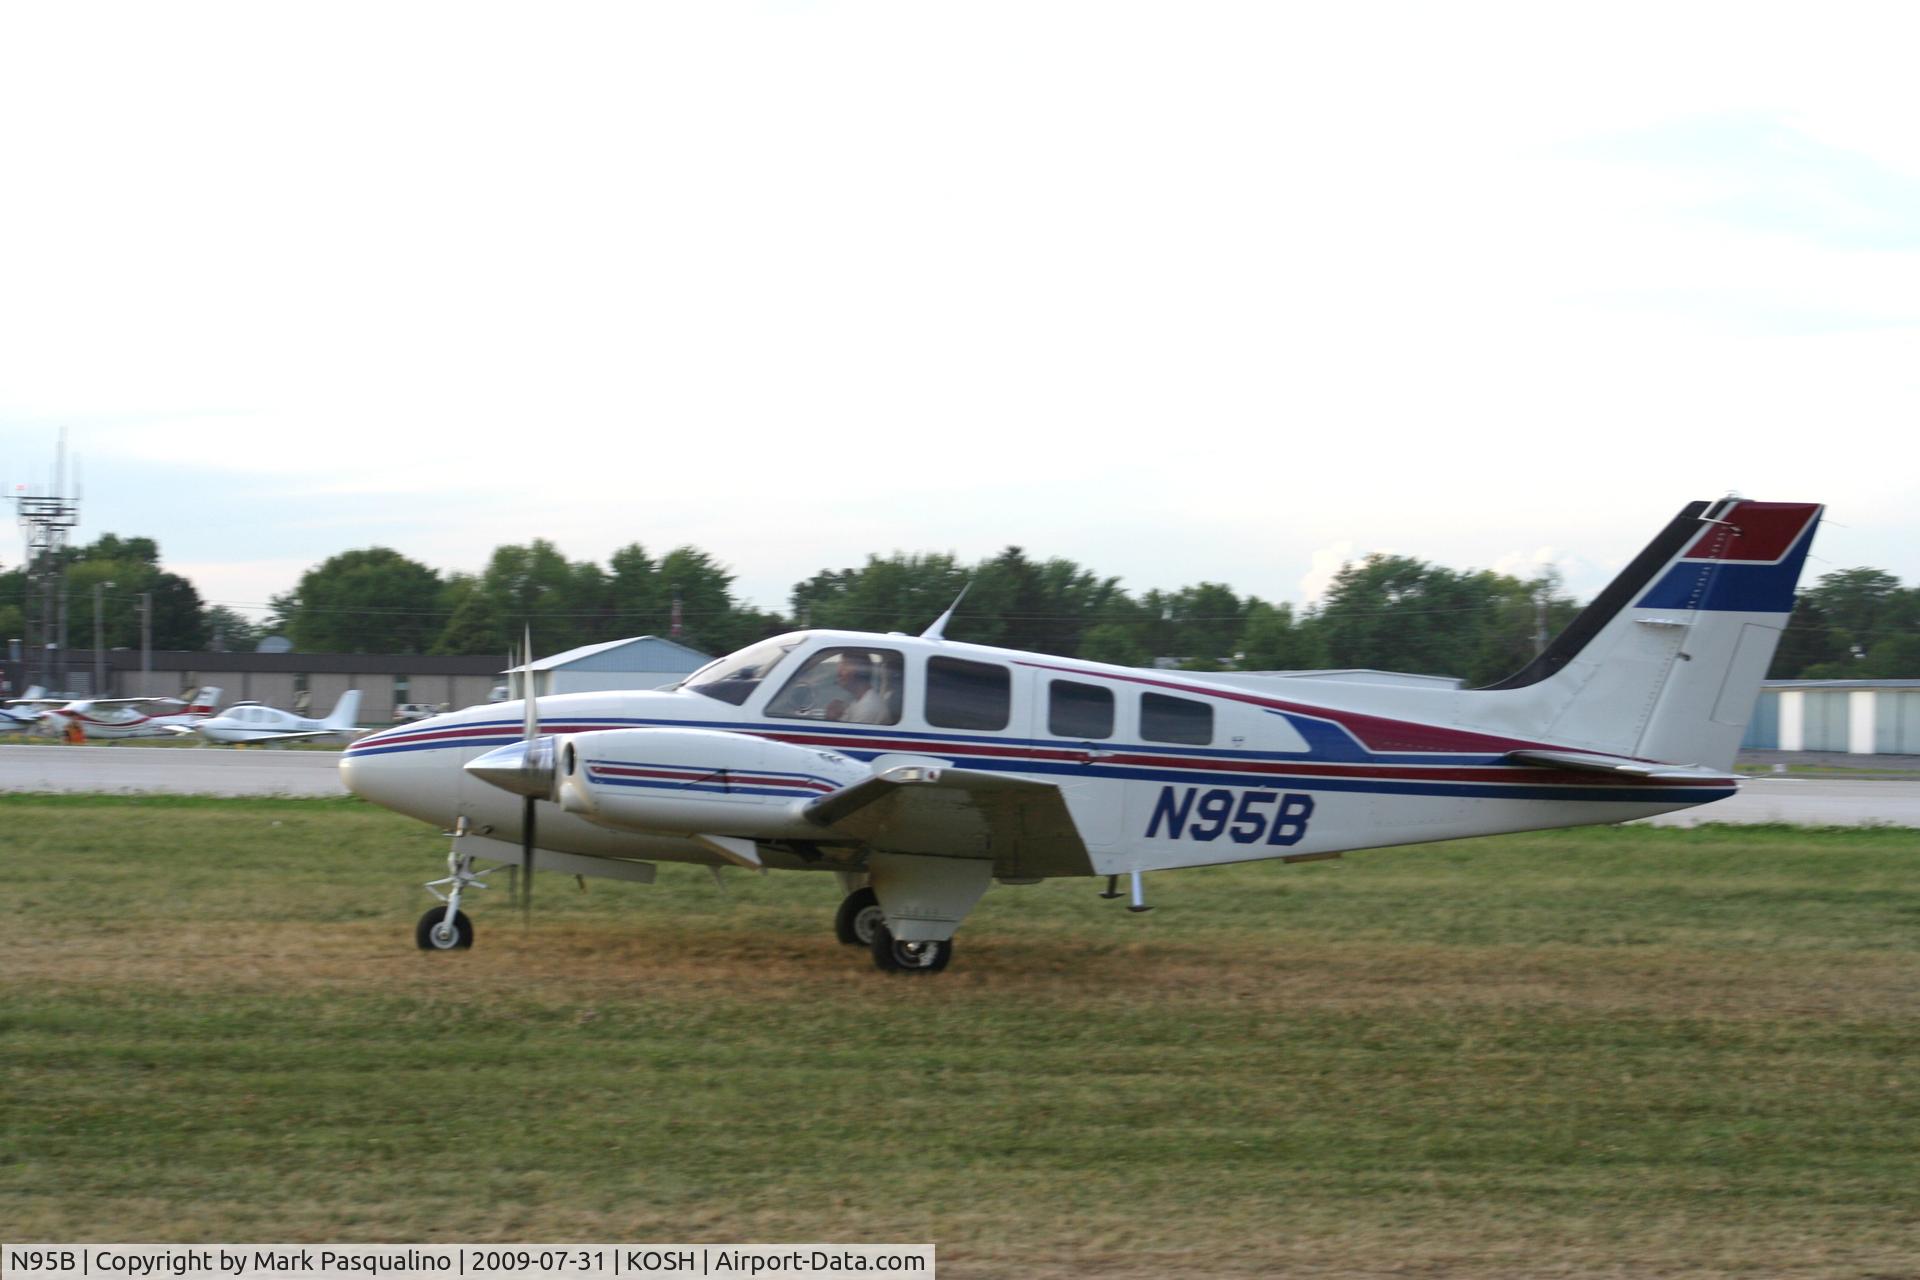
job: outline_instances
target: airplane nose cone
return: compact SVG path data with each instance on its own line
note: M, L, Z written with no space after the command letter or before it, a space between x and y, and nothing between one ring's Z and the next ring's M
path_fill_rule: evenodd
M540 799L552 799L557 780L555 741L552 737L542 736L495 749L464 764L467 772L491 785L515 794Z

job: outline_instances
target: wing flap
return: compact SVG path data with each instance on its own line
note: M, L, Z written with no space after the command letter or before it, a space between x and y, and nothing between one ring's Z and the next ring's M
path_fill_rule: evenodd
M995 875L1003 879L1093 874L1090 858L1059 789L1050 783L932 762L897 764L808 804L803 811L811 822L885 852L993 859Z

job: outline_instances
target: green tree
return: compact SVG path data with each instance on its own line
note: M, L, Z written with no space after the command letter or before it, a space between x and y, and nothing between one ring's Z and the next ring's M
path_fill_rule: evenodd
M1526 581L1489 571L1456 571L1409 557L1375 554L1358 564L1347 564L1336 575L1317 620L1331 665L1456 675L1475 686L1491 682L1524 666L1533 653L1541 600L1545 598L1549 634L1575 613L1572 602L1557 594L1552 576Z
M888 557L870 556L862 569L825 570L793 588L790 598L795 615L806 627L920 633L951 605L971 575L949 554L908 555L897 551ZM970 616L977 611L971 590L964 611Z
M552 543L540 538L528 544L497 547L481 577L481 587L517 643L524 628L531 627L535 652L548 655L602 639L607 616L605 597L606 575L592 562L569 562Z
M90 649L94 641L96 587L101 606L99 619L102 642L108 648L134 648L140 644L140 600L146 594L153 600L152 641L154 649L193 650L205 648L209 637L202 601L196 588L186 578L161 569L159 548L151 538L124 538L108 532L89 544L67 550L65 567L69 605L69 646Z
M505 654L513 643L507 633L505 624L477 575L456 573L450 576L443 588L442 605L448 616L447 623L433 643L431 653L438 655L472 655L494 653Z
M1140 641L1138 626L1122 622L1105 622L1090 627L1083 636L1080 651L1076 656L1090 661L1125 666L1141 666L1150 661L1152 656Z
M1808 595L1803 594L1797 599L1770 666L1767 678L1782 679L1801 677L1814 668L1844 661L1847 655L1844 643L1819 604Z
M1326 665L1324 648L1314 618L1296 619L1292 606L1284 603L1276 606L1256 600L1249 603L1245 628L1237 645L1242 669L1254 671L1296 670L1312 669Z
M373 547L340 553L305 572L292 594L274 599L277 616L285 621L287 634L298 650L359 653L426 653L444 628L440 597L443 584L438 572L389 548Z
M205 610L204 625L209 637L209 645L214 651L233 652L251 652L268 632L227 606L213 605Z

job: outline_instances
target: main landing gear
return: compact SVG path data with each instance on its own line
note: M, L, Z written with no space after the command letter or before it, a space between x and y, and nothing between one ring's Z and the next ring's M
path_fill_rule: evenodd
M843 945L867 947L877 968L890 973L933 973L943 971L951 961L954 947L951 940L932 942L904 942L896 940L887 926L885 914L872 887L861 887L848 894L836 912L834 933Z
M835 914L835 935L842 944L866 948L878 970L895 974L931 974L946 970L955 952L951 933L987 886L987 866L966 866L956 860L907 858L896 855L875 855L875 869L898 916L893 924L874 885L859 885L859 875L843 873L842 886L849 889ZM927 933L945 933L944 937L928 938Z

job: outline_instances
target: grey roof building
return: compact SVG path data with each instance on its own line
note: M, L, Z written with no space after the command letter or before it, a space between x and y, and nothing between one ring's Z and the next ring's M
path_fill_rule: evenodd
M620 689L651 689L677 683L712 660L711 656L674 641L654 636L643 636L576 648L508 670L509 697L521 698L524 679L531 670L535 695Z

